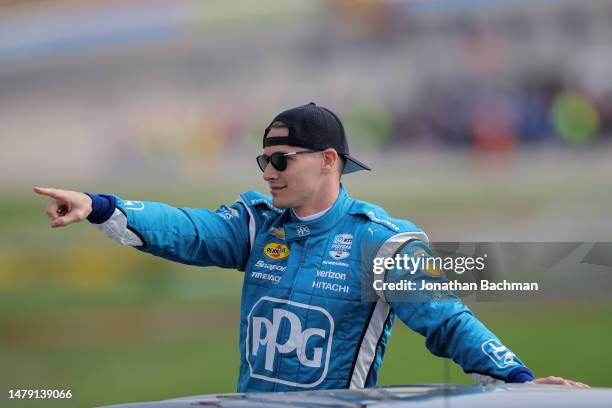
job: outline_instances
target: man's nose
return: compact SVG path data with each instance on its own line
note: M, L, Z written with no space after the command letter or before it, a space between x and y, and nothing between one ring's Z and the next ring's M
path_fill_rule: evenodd
M278 171L273 167L271 163L268 163L265 168L263 173L263 177L265 181L273 180L278 178Z

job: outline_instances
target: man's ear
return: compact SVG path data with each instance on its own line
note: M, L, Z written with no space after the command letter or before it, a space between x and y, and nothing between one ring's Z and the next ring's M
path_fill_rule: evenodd
M322 169L324 173L328 173L334 171L336 164L338 160L338 155L336 151L333 149L329 148L323 151L322 150L323 158L323 162Z

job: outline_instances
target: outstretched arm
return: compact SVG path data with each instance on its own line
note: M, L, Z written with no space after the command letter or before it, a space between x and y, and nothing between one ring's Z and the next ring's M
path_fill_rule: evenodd
M230 206L221 206L216 212L206 209L176 208L162 203L133 201L124 201L115 196L88 194L72 191L36 187L34 192L50 197L46 212L52 221L52 227L64 226L87 218L109 237L123 245L133 246L142 251L171 260L183 263L205 266L212 265L243 270L250 254L249 227L249 216L245 206L240 202L236 202Z

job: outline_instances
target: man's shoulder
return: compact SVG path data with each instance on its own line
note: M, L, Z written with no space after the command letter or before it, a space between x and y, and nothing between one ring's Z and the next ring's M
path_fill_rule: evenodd
M360 200L355 200L349 211L349 214L360 218L367 223L379 225L384 227L385 235L391 235L406 232L422 232L421 228L417 227L412 221L405 219L401 219L392 217L381 207L375 204Z
M279 214L284 211L273 206L271 197L261 193L255 190L250 190L240 194L237 201L242 203L247 207L255 209L259 211L264 210L270 210Z
M409 242L418 241L426 244L429 241L427 235L411 221L392 217L380 206L360 200L356 200L349 211L350 215L358 218L362 226L355 229L358 235L362 253L362 259L369 265L370 260L376 257L392 256Z
M271 197L254 190L250 190L240 194L237 200L237 202L243 205L248 213L250 218L254 221L257 226L274 220L278 217L283 214L284 210L275 207L272 203Z

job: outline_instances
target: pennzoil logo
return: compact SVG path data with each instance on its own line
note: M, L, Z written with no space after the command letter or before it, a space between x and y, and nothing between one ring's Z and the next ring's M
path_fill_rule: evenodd
M277 260L278 259L283 259L289 257L290 251L287 245L273 242L272 242L265 245L263 249L263 253L269 258Z

